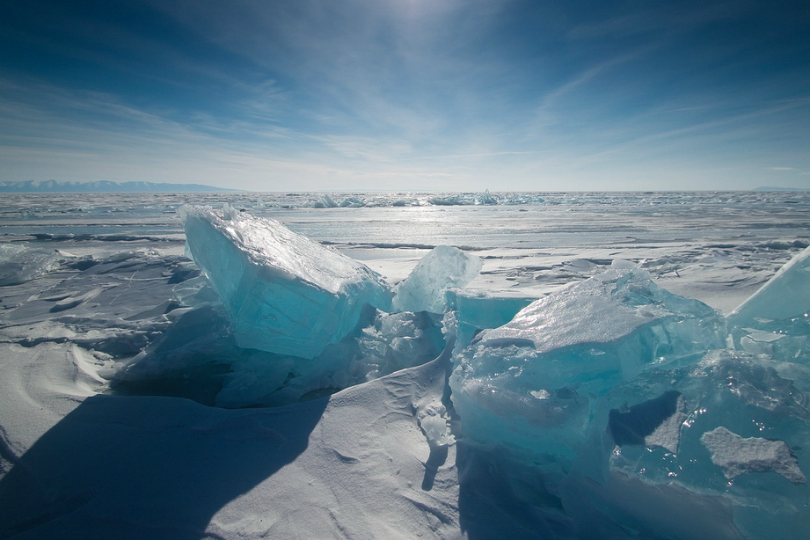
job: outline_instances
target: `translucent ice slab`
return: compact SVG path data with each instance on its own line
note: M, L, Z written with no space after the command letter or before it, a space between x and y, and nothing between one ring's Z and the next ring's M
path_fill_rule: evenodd
M56 252L37 249L30 249L23 245L0 245L0 286L21 284L34 279L41 275L53 270L59 266L59 257Z
M307 358L314 358L329 344L337 343L356 326L363 308L367 303L384 310L390 308L391 290L380 277L364 265L291 231L275 220L254 217L227 206L220 212L207 207L184 206L179 212L184 221L188 250L222 299L233 323L235 337L239 346Z
M479 257L465 253L458 248L447 246L438 246L423 257L406 279L397 286L393 304L394 309L398 311L428 311L434 313L443 313L445 306L445 292L453 288L464 287L478 275L483 264Z
M501 327L481 332L469 347L456 355L456 367L451 378L452 400L463 421L464 435L483 443L502 443L516 448L541 461L550 459L565 470L565 462L573 458L586 439L599 396L648 369L665 365L689 364L700 359L706 350L721 347L724 341L724 321L718 312L698 301L673 295L654 284L646 272L635 268L614 268L602 275L577 283L532 303Z
M735 348L753 353L764 354L786 361L796 361L810 366L810 248L807 248L782 267L763 287L727 316L728 324L733 344Z

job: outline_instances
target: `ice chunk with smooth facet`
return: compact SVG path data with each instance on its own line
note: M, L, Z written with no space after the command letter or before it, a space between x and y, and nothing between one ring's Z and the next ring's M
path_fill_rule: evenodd
M664 365L688 364L699 360L706 350L721 347L724 341L724 320L718 312L698 301L678 296L658 287L642 269L617 267L599 276L569 286L534 302L521 311L508 323L498 328L482 331L470 346L455 356L456 367L451 378L452 400L462 419L465 436L484 443L503 443L520 449L535 459L548 459L561 465L573 457L586 438L599 397L615 386L647 370Z
M483 264L479 257L465 253L458 248L447 246L438 246L423 257L407 278L397 286L393 304L394 309L398 311L428 311L434 313L443 313L445 306L445 294L449 289L464 287L478 275Z
M764 354L787 361L798 361L810 365L810 248L807 248L782 267L765 285L727 316L730 335L735 348L753 353Z
M497 328L509 322L517 313L537 299L536 297L494 295L485 291L477 291L466 289L454 289L446 292L447 311L445 318L445 326L453 326L452 330L456 337L456 348L466 347L477 333L485 329Z
M369 304L384 310L389 308L391 295L388 285L365 265L293 232L275 220L254 217L226 206L221 212L205 207L185 206L179 212L184 221L188 250L221 298L230 316L234 329L234 335L239 346L307 358L315 358L329 343L336 343L354 329L364 306Z
M755 293L734 310L728 317L733 324L740 326L755 324L762 320L786 320L803 316L810 311L810 248L806 248L778 270L776 274Z

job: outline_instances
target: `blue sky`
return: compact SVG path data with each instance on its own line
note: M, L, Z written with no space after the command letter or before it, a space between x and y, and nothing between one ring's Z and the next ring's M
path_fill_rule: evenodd
M6 1L0 21L0 180L143 181L207 184L259 191L347 190L439 190L443 191L748 189L761 186L810 188L810 2L701 1L357 0L100 0Z

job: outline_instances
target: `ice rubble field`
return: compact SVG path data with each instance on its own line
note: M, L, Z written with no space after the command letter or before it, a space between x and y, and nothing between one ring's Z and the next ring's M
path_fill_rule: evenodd
M268 219L226 205L220 210L197 206L181 208L188 258L175 249L78 254L22 242L0 244L4 312L0 350L0 538L804 538L810 522L810 492L807 485L810 407L808 333L810 250L788 240L781 255L796 254L761 288L754 263L734 261L735 295L705 294L714 307L672 291L698 284L694 279L666 288L691 271L677 251L637 263L612 256L566 259L549 281L525 278L541 266L503 273L512 251L481 260L474 249L419 246L417 261L382 260L365 245L343 250L367 259L365 265ZM722 263L716 251L701 253L710 281ZM735 309L717 310L740 296L739 289L757 291Z

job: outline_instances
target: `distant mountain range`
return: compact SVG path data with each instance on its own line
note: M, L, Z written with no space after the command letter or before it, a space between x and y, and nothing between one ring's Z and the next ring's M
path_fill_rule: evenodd
M109 181L81 182L61 181L54 180L40 181L29 180L27 181L10 181L0 182L0 192L9 193L13 192L20 193L87 193L96 192L125 193L148 192L201 192L224 191L239 191L200 184L185 184L155 183L143 181L133 181L120 183Z

